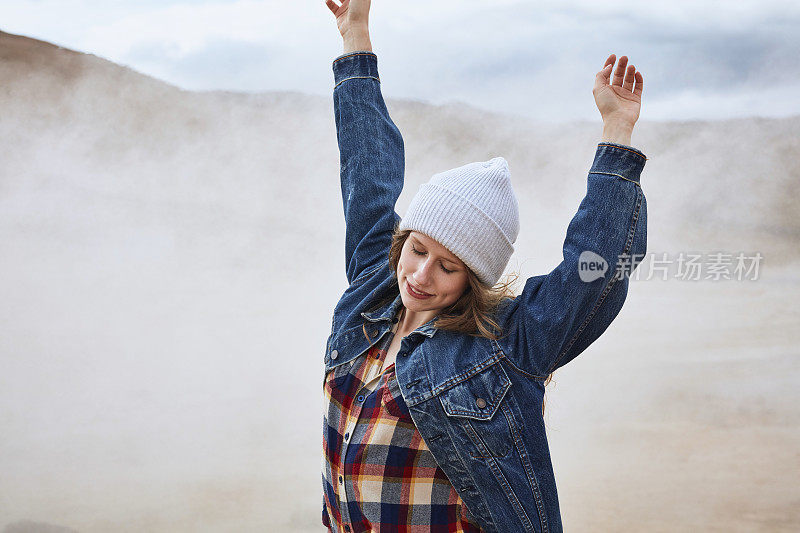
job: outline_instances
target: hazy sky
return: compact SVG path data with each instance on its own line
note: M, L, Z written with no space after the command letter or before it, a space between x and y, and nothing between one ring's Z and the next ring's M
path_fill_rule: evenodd
M643 73L645 85L642 118L652 120L725 118L747 116L788 116L800 112L800 2L763 0L698 1L567 0L526 1L514 0L409 0L403 1L373 0L370 18L373 48L378 55L384 96L421 99L438 104L455 99L481 108L553 121L577 119L600 120L591 93L594 77L609 53L624 54ZM329 96L333 85L331 62L341 51L341 39L324 0L25 0L0 3L0 29L41 39L100 56L184 88L199 90L220 89L253 92L288 89Z

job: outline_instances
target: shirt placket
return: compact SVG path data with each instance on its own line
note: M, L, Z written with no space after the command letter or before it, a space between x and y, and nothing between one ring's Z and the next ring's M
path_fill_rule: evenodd
M348 447L353 439L353 435L360 417L364 403L379 379L377 359L370 359L370 365L363 377L364 381L357 393L346 424L340 456L341 463L339 467L338 486L339 506L345 533L352 533L351 521L347 504L348 482L345 469ZM380 346L384 339L380 339L373 344ZM352 493L352 478L349 489Z

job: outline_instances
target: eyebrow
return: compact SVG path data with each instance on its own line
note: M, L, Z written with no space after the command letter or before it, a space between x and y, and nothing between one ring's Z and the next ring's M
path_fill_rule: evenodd
M450 259L446 257L442 257L442 259L457 266L458 266L458 262L452 259ZM420 241L415 237L411 236L410 239L414 242L423 246L425 246L425 244Z

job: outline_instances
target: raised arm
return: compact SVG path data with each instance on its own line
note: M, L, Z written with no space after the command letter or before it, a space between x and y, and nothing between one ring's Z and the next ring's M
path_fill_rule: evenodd
M401 218L395 211L395 204L403 188L404 178L404 144L400 132L391 119L382 96L377 66L377 57L371 50L368 27L369 0L344 0L340 6L331 0L325 2L337 18L337 23L344 42L344 53L333 61L335 87L333 92L335 119L340 156L340 179L346 227L345 246L345 267L348 284L355 282L388 256L392 232Z
M646 252L646 201L639 181L647 157L639 150L628 145L639 113L642 77L631 64L626 71L627 58L622 55L613 84L608 85L614 58L613 53L596 77L594 95L604 121L603 137L596 150L594 160L588 174L587 192L567 229L562 261L550 274L528 278L521 294L501 307L499 317L506 330L498 343L523 369L543 377L575 358L603 333L621 310L629 287L629 276Z

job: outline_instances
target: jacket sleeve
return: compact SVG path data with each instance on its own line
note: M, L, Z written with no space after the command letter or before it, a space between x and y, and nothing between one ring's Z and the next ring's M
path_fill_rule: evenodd
M501 323L506 331L498 343L522 369L543 377L569 362L580 354L605 331L621 309L627 294L630 275L646 254L646 201L640 185L640 178L646 159L642 152L632 147L614 143L603 142L598 145L593 163L589 171L586 194L568 227L563 247L563 261L549 274L529 278L520 294L501 311Z
M395 211L395 205L404 185L404 144L400 132L391 119L382 96L377 68L377 55L364 51L341 55L333 61L335 85L333 93L335 120L340 157L340 169L341 189L346 227L345 246L345 265L347 280L350 285L369 272L388 256L393 231L401 218Z

